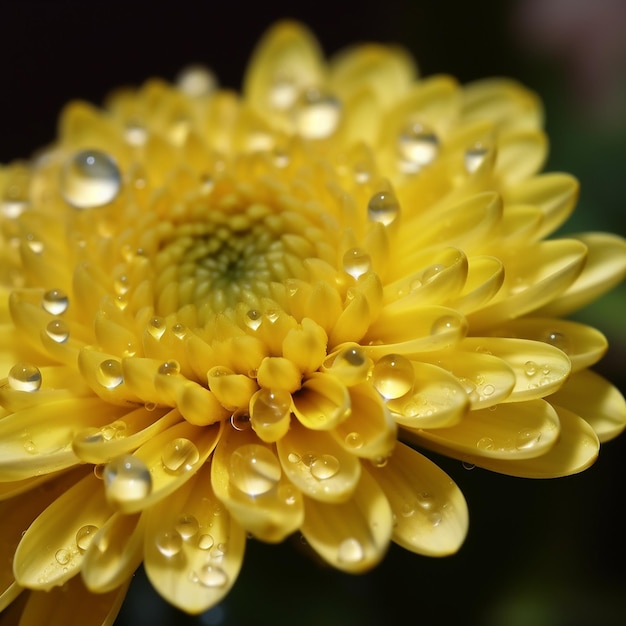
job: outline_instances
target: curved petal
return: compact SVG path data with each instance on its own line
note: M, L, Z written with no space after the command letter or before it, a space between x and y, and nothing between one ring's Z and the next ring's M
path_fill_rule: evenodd
M538 171L543 166L547 152L547 141L544 133L536 129L530 130L518 130L502 133L498 138L498 148L495 167L495 172L503 181L505 185L522 180L526 180Z
M380 561L386 552L392 534L393 518L391 509L383 491L374 478L365 470L351 499L343 503L327 503L305 498L305 518L301 528L304 538L323 559L338 569L353 573L362 572L371 568Z
M153 586L166 600L188 613L197 614L210 608L218 603L234 585L242 565L246 540L244 531L224 508L211 489L211 464L206 464L185 486L147 511L147 517L144 548L146 573Z
M469 516L466 502L461 491L448 475L430 460L404 444L398 443L387 464L380 468L373 467L369 470L374 476L386 495L394 515L395 523L393 529L392 540L406 549L428 556L444 556L457 552L467 535Z
M346 385L337 378L329 374L313 373L308 378L297 393L293 394L293 411L300 422L307 428L313 430L330 430L347 418L351 410L350 397Z

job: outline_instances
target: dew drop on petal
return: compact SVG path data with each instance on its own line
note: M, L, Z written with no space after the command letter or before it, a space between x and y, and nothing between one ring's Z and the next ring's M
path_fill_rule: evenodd
M70 333L69 327L67 323L62 320L51 320L46 327L46 333L50 339L58 343L63 343L67 341L69 337Z
M155 543L158 550L164 557L171 558L180 553L183 545L183 540L180 534L176 531L164 531L155 536Z
M280 421L291 412L292 398L290 393L284 390L273 390L266 388L262 388L255 395L251 404L251 418L256 426L270 426Z
M202 533L198 538L197 543L198 548L202 550L210 550L214 545L214 539L212 535L206 533Z
M408 172L417 171L423 167L433 162L437 156L439 151L439 140L436 134L428 127L419 123L413 123L406 126L400 133L398 137L397 146L401 160L402 168Z
M230 416L230 421L231 425L235 430L242 431L249 429L251 426L250 422L250 418L248 412L243 410L237 410Z
M444 315L439 318L433 322L431 329L431 335L438 335L445 334L450 332L455 331L460 327L460 321L456 317L449 315Z
M537 372L538 368L537 364L533 361L526 361L524 365L524 370L525 374L529 377L533 377Z
M295 124L297 132L306 139L324 139L333 134L339 123L341 109L339 101L333 96L311 88L304 93L295 110Z
M413 385L415 376L413 367L410 361L402 355L390 354L382 357L375 365L372 371L372 376L371 380L373 385L380 394L386 399L394 399L403 396L410 391Z
M208 563L201 566L196 572L197 582L203 586L211 588L222 587L226 585L228 581L228 574L219 566Z
M280 110L287 110L295 103L298 93L298 89L296 83L291 79L284 77L274 81L270 89L269 96L269 100L272 106Z
M166 327L166 323L164 319L158 316L156 316L151 318L149 322L147 327L150 334L156 339L160 339L163 335L165 331Z
M200 457L198 449L193 442L185 438L176 438L166 444L162 452L162 463L166 471L173 474L182 474L187 471L191 470L198 461Z
M132 455L123 455L107 463L104 470L103 477L107 498L113 502L128 503L139 501L148 496L152 490L152 478L149 470L142 460Z
M269 492L278 484L282 473L279 461L273 453L267 447L256 444L247 444L236 449L230 460L230 477L232 485L248 496L255 497Z
M365 553L363 546L356 538L347 538L340 543L338 547L337 557L338 561L345 563L357 563L364 559Z
M357 432L349 432L345 437L344 442L347 447L353 450L357 450L363 446L363 437Z
M184 339L187 334L187 329L184 325L180 323L177 323L173 325L171 330L175 337L179 339Z
M357 279L371 269L371 259L369 254L361 248L356 247L348 250L344 253L342 262L344 271L349 274L354 278Z
M170 360L161 364L158 369L158 374L165 375L175 375L180 373L180 366L178 362L174 360Z
M494 447L494 442L492 438L488 437L483 437L478 440L476 445L478 449L485 450L492 450Z
M200 526L196 516L185 514L180 516L175 526L176 532L186 541L192 538L198 533Z
M517 435L515 441L515 445L516 449L521 450L527 450L532 448L540 442L541 436L541 432L534 430L520 430Z
M8 381L10 388L17 391L32 392L40 389L42 382L42 376L40 371L36 366L26 363L16 363L10 370L8 374Z
M545 341L551 345L559 349L567 354L571 351L571 347L570 342L566 334L558 331L549 331L546 336Z
M98 530L98 527L94 525L83 525L77 532L75 538L76 544L80 552L85 552L89 546L95 534Z
M485 160L489 152L489 147L480 142L478 142L466 150L464 156L464 163L465 169L468 174L473 174L478 170Z
M120 361L113 359L108 359L101 362L96 371L96 378L99 384L108 389L113 389L119 386L123 381L123 373Z
M69 298L61 289L53 289L45 292L43 295L41 304L45 311L53 315L60 315L67 310L69 303Z
M392 192L381 192L373 195L370 200L367 207L369 220L379 222L386 226L394 222L398 217L400 213L400 206L396 197Z
M263 317L259 310L253 309L246 312L245 319L244 319L246 326L253 330L257 330L263 321Z
M201 65L195 64L182 69L176 78L176 86L188 96L196 98L208 95L214 91L217 86L217 80L214 74L207 68Z
M84 150L74 155L64 166L61 173L61 191L64 198L69 204L78 209L86 209L103 206L114 200L120 192L122 182L120 172L114 160L106 153L96 150Z
M55 555L55 559L59 565L67 565L70 561L72 556L70 551L64 548L63 548L56 551Z
M328 454L324 454L316 458L310 466L310 471L312 476L319 480L326 480L336 475L340 468L339 460L335 456Z

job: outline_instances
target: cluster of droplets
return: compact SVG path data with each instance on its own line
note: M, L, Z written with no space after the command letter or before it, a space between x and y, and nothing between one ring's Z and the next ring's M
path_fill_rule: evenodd
M448 502L442 502L433 494L427 491L421 491L415 498L405 501L394 515L404 518L410 518L419 515L424 516L426 520L432 527L436 527L440 525L444 518L445 510L448 506Z
M334 455L328 454L319 454L315 452L308 452L302 455L291 452L288 456L289 462L295 464L303 464L308 470L313 477L319 481L323 481L331 478L339 472L341 467L339 461Z

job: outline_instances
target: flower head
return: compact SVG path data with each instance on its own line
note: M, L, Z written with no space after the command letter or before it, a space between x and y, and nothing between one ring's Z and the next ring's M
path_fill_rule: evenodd
M595 460L600 443L617 435L626 425L625 399L590 367L605 353L606 341L598 330L562 318L620 282L626 271L626 243L616 236L594 233L566 239L546 239L568 216L576 203L578 183L567 174L538 174L547 152L538 97L511 80L487 80L462 87L449 75L418 79L414 62L402 49L371 44L349 48L327 63L313 37L303 26L286 21L275 26L258 45L240 95L218 88L211 73L191 67L174 86L158 80L112 94L102 111L82 101L69 104L61 116L58 140L30 162L9 164L0 171L2 203L2 383L0 387L0 484L3 529L2 608L24 591L29 621L64 606L67 586L75 596L79 624L111 623L133 572L142 562L153 585L168 601L193 614L217 604L237 580L247 536L274 543L300 532L323 560L346 572L362 572L379 562L391 541L426 556L454 554L465 538L469 519L464 497L449 477L417 449L430 450L501 473L529 477L555 477L580 472Z

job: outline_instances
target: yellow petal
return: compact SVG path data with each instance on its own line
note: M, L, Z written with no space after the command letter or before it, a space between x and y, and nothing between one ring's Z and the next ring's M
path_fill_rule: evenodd
M395 519L392 540L406 549L428 556L443 556L455 553L459 549L466 537L469 522L467 505L461 491L451 479L436 464L404 444L399 443L385 466L381 468L374 468L369 469L387 496Z
M274 543L281 541L300 527L304 512L302 496L299 490L287 479L282 470L280 462L275 453L274 447L263 443L251 429L238 431L230 428L225 430L215 452L211 466L211 483L216 496L223 502L234 519L246 530L261 540Z
M144 549L146 574L154 587L168 602L189 613L197 614L207 610L218 603L229 591L236 581L243 559L246 539L244 531L224 508L211 489L210 464L206 464L185 486L147 511L147 518Z
M504 267L502 262L495 257L487 256L477 256L468 258L468 273L464 287L457 299L453 299L449 302L449 306L467 315L483 307L497 294L504 281Z
M101 527L114 512L106 502L102 484L93 474L89 474L62 494L39 515L25 532L16 550L14 560L14 572L17 583L32 589L48 590L63 584L78 573L84 556L78 545L81 535L87 527Z
M338 379L332 375L315 372L306 379L299 391L293 395L294 413L300 422L307 428L314 430L330 430L347 418L350 412L350 397L347 387Z
M283 341L282 352L284 357L293 362L300 370L304 374L308 374L318 369L321 363L326 356L326 351L328 339L325 331L317 324L312 320L308 318L304 318L301 322L300 327L289 330Z
M339 502L347 500L354 491L361 473L361 465L358 459L339 445L330 433L309 430L296 423L283 438L277 442L277 449L282 467L289 480L308 497L327 502Z
M386 552L392 532L393 518L390 506L384 493L376 481L367 471L363 471L356 490L351 499L343 503L327 503L305 498L305 518L301 528L304 538L323 559L338 569L348 572L355 573L367 571L379 562Z
M498 148L495 167L496 174L501 177L505 184L510 184L522 180L526 180L538 172L543 165L547 154L547 141L544 133L539 130L534 129L530 130L518 130L502 133L498 139Z
M449 428L424 430L403 429L403 434L408 442L416 442L425 447L452 456L459 456L465 460L470 458L523 459L544 455L559 439L560 425L556 411L544 400L531 400L526 402L497 405L496 410L486 409L469 412L462 422Z
M574 412L590 424L601 442L607 441L614 438L622 432L626 425L626 402L621 392L602 377L591 370L583 370L572 375L564 385L554 394L549 397L550 402Z

